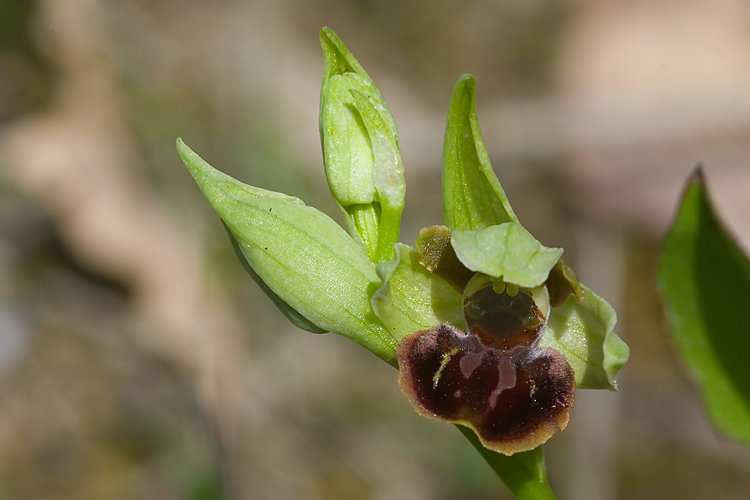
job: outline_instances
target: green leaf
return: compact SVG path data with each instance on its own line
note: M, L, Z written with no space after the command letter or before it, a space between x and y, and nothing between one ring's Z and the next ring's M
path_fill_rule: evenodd
M548 483L544 458L543 445L532 450L508 456L492 451L484 447L475 433L470 429L461 425L456 425L469 442L473 445L510 490L516 500L555 500L555 496Z
M586 287L582 286L584 298L580 304L574 295L570 295L561 306L552 308L545 332L538 345L554 349L561 353L567 360L574 372L577 388L586 389L603 389L616 390L617 386L614 377L629 357L629 348L613 331L616 321L616 314L613 308L603 299Z
M399 243L395 245L397 255L393 260L379 264L376 269L384 284L372 297L373 308L390 333L398 340L417 331L430 329L440 323L447 323L463 330L467 328L463 318L462 297L444 280L430 273L419 263L417 250L411 247Z
M456 83L449 106L443 148L443 171L442 175L443 203L443 224L451 229L466 230L477 230L501 223L518 221L502 188L492 169L479 126L476 108L475 78L465 73Z
M460 262L470 270L483 273L526 288L532 288L543 284L547 279L551 270L559 260L563 252L562 249L545 247L517 222L509 222L473 231L452 231L451 242Z
M745 316L750 298L750 263L719 221L708 198L702 172L698 169L689 181L675 222L665 240L660 260L658 277L659 287L664 297L674 340L682 357L694 375L701 390L706 408L718 429L725 435L750 446L750 327Z
M214 169L178 139L177 148L185 164L203 193L231 232L246 262L268 288L292 309L318 328L340 334L358 342L386 361L394 363L395 340L384 328L370 305L370 294L381 285L376 271L361 248L330 218L296 198L246 185Z

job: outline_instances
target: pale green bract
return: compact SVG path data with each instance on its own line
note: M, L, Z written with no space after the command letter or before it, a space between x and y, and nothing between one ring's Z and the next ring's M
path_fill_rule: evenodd
M386 123L367 96L355 89L349 90L353 97L356 108L365 126L371 145L373 157L371 179L377 192L377 198L381 204L396 207L403 206L405 194L404 168L401 159L400 151L395 139L389 132Z
M543 284L547 279L550 272L562 255L563 249L545 247L517 222L508 222L473 231L452 231L451 243L461 263L470 270L486 274L525 288L533 288Z
M362 87L362 77L354 73L346 73L342 75L334 74L329 80L325 103L321 112L324 117L322 124L325 131L323 144L329 184L334 198L344 207L357 204L368 204L376 201L376 191L372 171L374 157L370 139L365 129L358 133L352 133L352 130L363 129L362 119L354 105L354 98L350 90Z
M380 212L377 232L376 255L375 262L382 262L394 258L394 245L398 240L401 216L403 210L406 186L404 178L404 169L399 148L393 135L389 133L386 122L369 99L359 91L352 89L350 91L354 99L355 105L360 117L364 124L371 143L373 158L370 176L376 189Z
M338 333L354 340L389 362L394 360L395 340L384 328L370 306L370 295L381 285L376 270L360 247L329 217L296 198L246 185L216 170L178 139L178 151L205 196L231 233L248 264L267 287L286 304L319 329Z

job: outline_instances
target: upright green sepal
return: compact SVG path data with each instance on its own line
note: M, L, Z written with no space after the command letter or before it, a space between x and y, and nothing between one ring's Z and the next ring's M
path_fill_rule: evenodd
M370 295L381 285L375 268L360 247L330 218L296 198L246 185L214 169L178 139L177 148L185 164L203 193L231 233L246 263L271 292L308 322L320 329L340 334L358 342L388 362L393 362L396 342L375 315L370 304Z
M321 91L320 116L320 129L326 172L331 191L342 212L351 236L363 245L373 263L389 260L394 256L393 244L397 243L405 189L396 125L379 90L358 62L332 30L324 28L320 34L325 61L325 68Z
M451 229L466 230L477 230L501 223L518 221L502 188L492 169L479 125L476 109L475 79L472 75L466 74L459 78L454 88L449 106L443 148L443 169L442 173L443 203L443 224Z

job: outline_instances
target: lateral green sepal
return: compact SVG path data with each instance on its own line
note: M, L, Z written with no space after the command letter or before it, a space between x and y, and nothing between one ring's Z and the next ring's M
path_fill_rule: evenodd
M618 390L614 377L629 357L629 347L613 331L616 321L616 312L607 302L585 286L581 285L584 297L580 304L575 295L571 294L561 306L552 308L545 332L539 343L539 347L548 347L556 350L564 356L574 371L577 389L601 389Z

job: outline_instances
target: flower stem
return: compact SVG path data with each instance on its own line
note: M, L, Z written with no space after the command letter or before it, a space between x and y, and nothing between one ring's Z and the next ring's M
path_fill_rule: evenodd
M478 451L509 489L516 500L557 500L547 481L544 459L543 447L541 446L533 450L508 456L489 450L482 445L474 432L466 427L458 425L456 426Z

